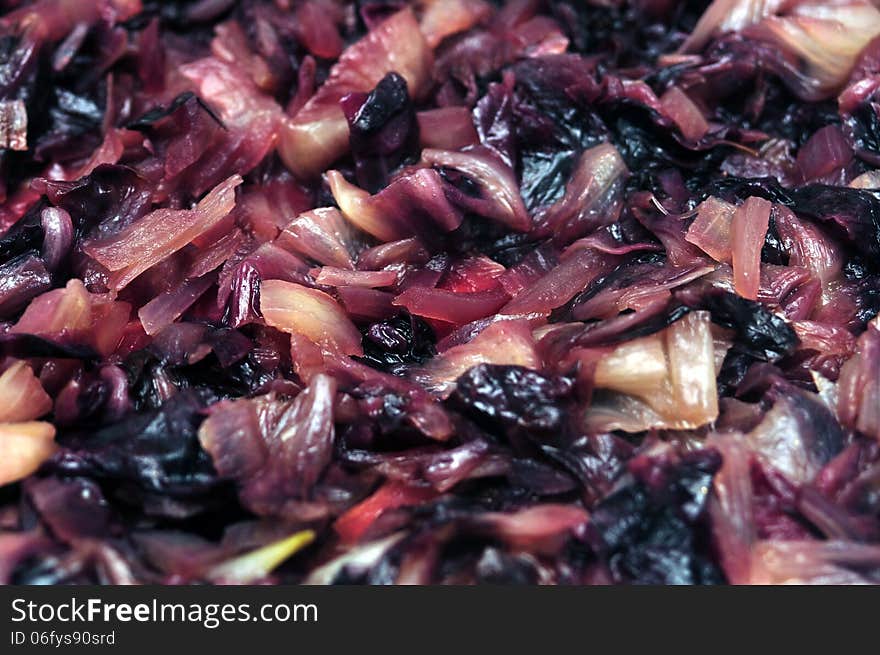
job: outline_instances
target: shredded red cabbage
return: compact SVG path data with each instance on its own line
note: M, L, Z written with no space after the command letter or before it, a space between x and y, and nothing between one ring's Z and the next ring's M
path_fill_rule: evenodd
M369 0L0 0L0 583L496 583L547 584L880 583L880 169L880 11L871 0L756 2L752 0Z

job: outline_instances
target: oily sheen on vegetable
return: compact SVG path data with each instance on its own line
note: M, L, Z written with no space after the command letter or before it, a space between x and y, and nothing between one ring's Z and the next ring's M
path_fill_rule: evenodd
M880 584L880 10L873 0L766 2L743 0L0 0L0 583L319 584Z

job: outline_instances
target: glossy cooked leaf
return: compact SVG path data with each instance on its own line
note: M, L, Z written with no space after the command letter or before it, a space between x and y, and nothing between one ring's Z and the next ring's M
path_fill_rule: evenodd
M536 0L287 1L12 0L0 21L0 298L0 580L12 584L657 584L880 583L880 393L877 381L880 272L880 13L869 0L716 0L712 2Z

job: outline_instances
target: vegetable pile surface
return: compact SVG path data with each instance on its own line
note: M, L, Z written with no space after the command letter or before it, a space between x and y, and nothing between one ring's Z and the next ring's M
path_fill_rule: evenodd
M0 583L511 583L542 584L879 583L880 569L880 11L870 0L507 0L189 0L0 0Z

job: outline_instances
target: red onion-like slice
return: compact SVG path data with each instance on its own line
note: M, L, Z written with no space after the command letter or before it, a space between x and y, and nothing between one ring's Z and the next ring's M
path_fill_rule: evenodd
M420 503L438 496L437 492L429 487L421 487L411 486L395 481L388 481L373 494L365 500L350 509L336 520L333 528L344 542L349 543L357 542L368 530L375 520L383 513L389 510Z
M780 237L786 245L789 252L789 266L807 268L824 284L838 278L841 273L843 265L843 254L840 247L834 243L820 226L805 220L800 220L788 207L778 206L775 215L775 225Z
M414 286L407 289L393 300L395 305L404 307L411 313L415 315L449 322L455 325L461 325L494 314L508 301L509 297L505 291L499 287L493 290L471 293L458 293L442 289L436 289L418 286Z
M454 196L459 203L473 211L495 220L517 231L527 231L532 227L531 219L520 196L517 182L514 171L497 155L487 148L479 146L464 152L458 152L447 150L425 149L422 153L422 160L431 166L456 170L470 178L480 188L482 197L476 198L471 194L459 193Z
M747 584L750 576L750 559L751 549L757 538L754 516L753 493L750 468L751 456L740 433L713 435L707 443L722 452L723 464L713 481L714 496L710 498L709 511L713 525L713 536L720 553L722 566L731 584Z
M330 266L325 266L318 269L313 269L312 273L315 277L316 283L320 285L333 286L366 287L364 288L386 287L394 285L397 281L397 273L391 270L381 271L356 271L341 269Z
M769 17L743 31L746 36L769 42L779 48L797 62L795 70L781 70L782 77L802 99L819 100L833 95L846 81L859 53L880 31L880 11L868 0L851 0L830 5L816 0L794 4L784 15Z
M68 282L65 288L52 290L39 296L32 301L16 324L12 328L12 332L57 336L63 332L80 332L89 329L91 325L91 297L80 280L74 279Z
M216 58L238 67L247 74L257 87L270 93L276 88L278 81L265 59L259 55L252 52L248 47L247 36L244 30L237 22L229 21L215 26L215 36L211 43L211 50Z
M439 174L431 169L421 169L398 178L385 188L373 195L351 184L337 171L328 171L326 176L329 187L344 216L354 225L382 241L394 241L421 234L429 234L439 228L444 232L450 232L459 226L463 216L448 200Z
M880 329L870 325L864 334L858 339L855 355L845 363L841 369L838 390L837 412L842 423L880 441Z
M828 125L816 131L801 148L798 153L796 161L803 180L808 181L817 179L847 165L853 159L853 151L839 127L835 125Z
M601 227L613 223L618 217L622 204L623 185L629 173L625 163L613 144L604 143L583 152L560 200L555 203L538 219L540 233L553 238L556 243L565 245L578 238L585 236Z
M302 213L285 226L282 232L276 240L277 245L310 258L322 264L349 269L354 268L352 259L354 242L353 231L338 209L329 207L315 209Z
M492 11L492 7L483 0L420 0L418 4L422 7L420 22L420 27L430 48L436 48L445 38L467 30L488 17Z
M594 384L599 388L610 389L633 395L643 396L663 392L669 375L669 370L664 342L660 335L653 335L645 338L631 340L620 345L597 362L594 374Z
M309 0L298 5L295 11L295 33L306 49L316 57L327 59L335 59L342 53L344 45L338 29L326 7L323 3Z
M193 193L201 194L228 175L233 172L243 175L251 171L275 146L283 117L283 113L275 102L260 92L246 75L236 66L228 64L213 57L207 57L182 65L180 72L198 92L199 97L218 113L224 127L221 136L212 139L210 146L202 155L198 165L193 166L189 179ZM171 163L166 160L166 167Z
M660 333L640 339L625 342L600 359L595 368L594 381L597 387L613 389L641 399L657 414L648 418L650 426L673 428L695 428L715 420L718 414L715 360L715 343L710 327L711 323L709 313L700 311L687 314Z
M494 289L499 286L498 278L505 272L505 268L500 264L485 256L474 256L453 263L441 280L437 287L460 293L487 291Z
M563 305L580 292L586 289L587 285L594 280L611 271L618 261L619 257L602 253L592 249L581 249L570 256L533 284L522 291L503 307L502 313L510 315L539 313L548 314L554 309Z
M684 42L679 48L678 52L697 52L708 42L713 35L726 32L740 30L759 21L764 17L773 13L784 4L784 0L713 0L701 17L694 29Z
M830 585L872 584L872 579L858 572L860 570L870 570L877 567L880 562L880 546L840 540L767 540L758 542L753 549L751 560L751 573L748 583L759 585L779 584L814 585Z
M379 245L362 251L357 257L357 268L361 270L378 270L396 264L424 264L429 260L430 256L418 239L409 238Z
M768 227L772 206L770 202L758 197L749 197L735 212L731 223L732 259L735 287L738 294L752 300L757 299L760 283L760 275L761 253Z
M95 168L103 164L116 164L120 159L127 145L133 145L142 142L143 138L138 132L120 129L109 129L102 142L85 162L78 166L72 167L63 167L58 164L52 166L47 177L53 180L66 180L70 181L79 179L93 172Z
M523 290L531 286L547 274L559 263L558 253L554 248L539 247L530 252L518 263L501 274L498 279L500 284L511 296L515 297Z
M730 263L732 254L731 227L736 206L714 197L709 197L698 206L696 217L688 229L685 238L689 242L695 245L719 262Z
M240 486L244 505L259 513L284 513L288 503L306 500L332 458L334 434L333 418L337 387L335 378L320 373L311 379L309 386L290 401L279 399L273 394L219 403L212 408L208 417L199 430L199 441L210 455L219 474L225 479L235 480Z
M364 320L375 321L389 318L400 310L393 304L394 294L374 289L352 286L338 286L336 291L344 307L353 318Z
M512 547L538 551L547 554L554 554L566 544L575 531L584 527L589 518L588 513L575 505L542 504L509 514L490 512L481 517L480 522L486 522L491 525L495 535Z
M15 333L30 334L91 345L100 355L107 356L114 351L122 338L131 310L129 303L115 301L99 294L90 294L79 279L71 279L63 289L56 289L45 293L33 299L17 322L9 331Z
M115 352L126 332L132 308L128 303L106 299L98 300L93 294L92 299L92 321L89 333L89 340L100 354L105 357Z
M228 260L243 246L247 239L241 229L233 228L212 243L197 251L186 273L186 277L191 279L199 278L223 265Z
M41 0L24 5L0 18L0 25L35 25L48 41L58 41L68 34L79 23L93 24L103 19L112 24L125 21L142 11L141 0L102 0L94 1L72 0Z

